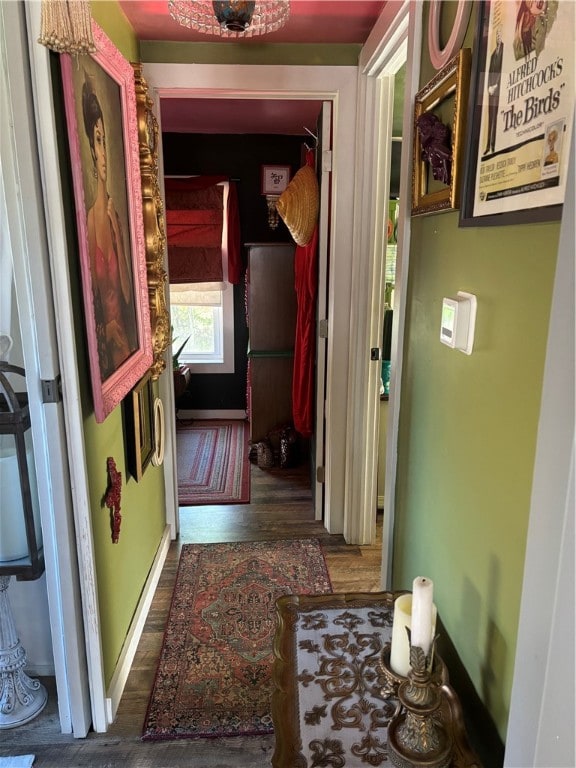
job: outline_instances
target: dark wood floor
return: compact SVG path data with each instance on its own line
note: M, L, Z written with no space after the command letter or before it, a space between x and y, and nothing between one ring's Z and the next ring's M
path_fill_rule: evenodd
M346 545L342 537L328 534L321 523L314 519L308 467L303 466L290 470L262 470L252 464L251 469L251 504L181 508L180 537L171 545L127 682L115 721L106 734L91 734L85 739L77 739L60 733L53 679L43 680L49 689L49 702L44 712L28 725L0 732L0 756L35 754L34 768L179 768L184 765L199 768L258 768L270 765L274 736L183 741L141 742L140 737L160 650L182 544L233 541L268 540L314 536L321 540L334 591L378 591L380 587L381 544L363 547ZM381 542L381 520L378 516L377 542Z

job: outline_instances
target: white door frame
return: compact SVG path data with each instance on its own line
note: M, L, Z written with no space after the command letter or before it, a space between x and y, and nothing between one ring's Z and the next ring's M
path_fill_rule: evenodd
M329 257L329 211L332 159L332 103L324 101L318 126L320 131L318 147L322 154L317 160L320 166L320 203L318 249L318 282L316 314L315 418L314 423L314 463L313 492L315 520L324 520L324 504L325 484L324 480L325 454L325 435L326 421L325 417L326 395L326 338L320 335L320 323L327 320L328 297L327 284ZM321 466L322 470L319 477L318 470Z
M91 724L90 699L83 621L80 604L80 589L67 458L66 431L62 402L43 403L41 381L57 381L64 368L60 366L54 310L51 288L56 276L50 275L49 248L53 246L44 216L45 201L42 195L41 171L45 169L39 157L34 109L39 83L33 76L49 78L47 51L37 44L38 32L30 34L30 28L40 29L24 13L41 9L30 4L2 2L0 6L0 35L3 54L1 78L2 104L1 110L2 182L6 196L9 236L14 256L14 281L18 305L30 408L46 570L46 582L61 731L84 737ZM44 101L43 120L51 124L53 120L52 105ZM57 169L49 184L52 193L60 177ZM44 53L44 62L38 67L34 60L37 52ZM42 98L52 95L48 88ZM52 194L55 199L61 200L61 194Z
M405 2L410 8L408 30L407 66L405 82L403 128L403 143L407 149L401 155L399 219L398 223L395 301L394 312L395 317L392 329L391 356L392 364L386 448L384 509L381 583L383 588L390 589L392 584L393 536L394 529L398 439L400 412L400 397L402 386L404 333L411 233L411 193L413 130L413 105L415 95L419 89L421 52L423 3Z
M159 394L163 407L161 425L164 453L162 465L164 478L165 492L166 524L170 527L170 536L172 540L177 538L180 528L178 493L176 427L176 420L165 415L176 413L174 386L174 379L171 368L172 350L170 346L165 352L167 364L165 372L158 379ZM164 191L164 166L161 136L162 132L160 102L158 94L149 87L148 95L152 102L152 108L158 124L157 151L158 179L159 191ZM164 246L163 262L166 273L168 273L167 240ZM166 289L166 301L167 311L170 312L170 291ZM163 200L164 207L165 211L165 200Z
M40 26L40 3L26 3L31 74L34 99L38 148L48 232L53 305L57 311L57 341L63 385L63 400L66 423L67 453L70 473L76 538L74 552L77 557L80 576L81 606L76 603L76 610L82 612L88 670L93 728L100 732L106 731L110 720L104 677L93 539L84 442L83 422L72 309L72 295L69 277L66 225L60 167L57 152L57 134L54 112L54 99L48 50L37 43Z
M333 101L333 163L330 256L326 395L326 483L324 523L329 533L342 533L344 528L345 468L347 447L346 430L346 410L349 370L349 327L352 260L353 192L354 167L353 156L349 149L355 146L357 67L222 65L181 64L163 64L143 63L143 72L150 89L158 98L200 98L279 99Z
M404 0L387 4L362 51L360 59L358 120L364 131L358 133L357 164L361 170L355 192L355 248L357 268L354 273L353 305L359 309L352 318L349 368L352 374L348 403L348 438L352 447L348 457L346 472L347 500L344 535L349 543L370 544L374 542L376 517L379 417L379 391L381 360L370 361L371 348L381 349L384 302L384 275L392 129L394 76L403 64L407 63L399 212L394 324L392 344L392 375L388 417L383 544L383 578L386 584L391 565L397 445L402 364L402 344L410 235L410 178L412 133L411 96L417 91L420 60L421 6Z

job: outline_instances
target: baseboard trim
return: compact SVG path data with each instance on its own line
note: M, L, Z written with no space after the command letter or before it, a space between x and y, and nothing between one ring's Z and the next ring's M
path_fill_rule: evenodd
M241 419L243 420L247 418L247 414L245 410L236 409L234 410L193 410L177 409L177 420L194 419Z
M159 546L146 582L132 622L125 641L108 690L106 701L108 722L113 723L120 701L134 658L142 633L148 613L162 570L170 544L170 527L166 526Z

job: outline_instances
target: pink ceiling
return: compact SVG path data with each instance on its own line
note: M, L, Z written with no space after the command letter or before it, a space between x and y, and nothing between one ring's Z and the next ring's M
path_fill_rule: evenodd
M118 0L139 40L194 42L211 42L217 44L263 45L269 43L304 43L363 44L386 4L385 0L291 0L290 18L282 29L268 35L244 40L225 41L221 38L202 35L176 23L169 14L167 0ZM207 133L259 133L297 135L307 135L302 126L314 129L321 106L318 101L286 101L282 100L166 98L161 101L162 130L168 132Z
M322 102L310 100L306 101L267 99L230 99L166 98L161 101L162 130L166 132L192 133L216 133L239 134L251 133L262 134L305 135L304 125L311 130L315 129Z
M364 43L382 10L387 3L383 0L291 0L291 11L289 20L283 28L271 34L241 41L244 46L265 43ZM208 37L180 25L171 18L168 11L167 0L119 0L121 7L140 40L153 40L195 42L207 41L225 44L226 41L218 37Z

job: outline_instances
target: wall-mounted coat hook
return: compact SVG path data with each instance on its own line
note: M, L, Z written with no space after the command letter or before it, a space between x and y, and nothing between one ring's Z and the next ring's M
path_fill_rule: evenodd
M316 149L318 145L318 136L311 131L310 129L305 126L303 126L304 130L314 139L314 144L312 148ZM306 143L306 145L309 150L310 148Z

